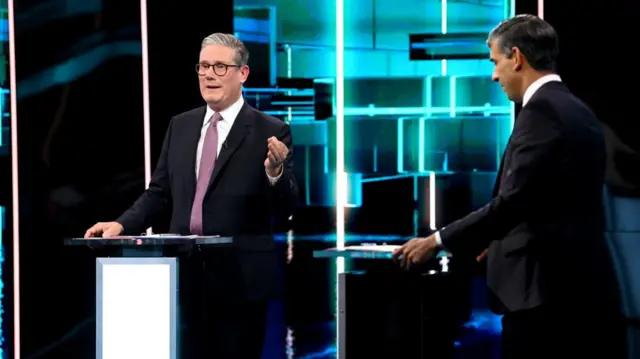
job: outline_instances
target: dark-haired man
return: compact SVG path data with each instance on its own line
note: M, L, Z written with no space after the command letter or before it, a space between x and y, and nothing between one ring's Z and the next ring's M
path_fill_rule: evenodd
M487 205L425 238L416 238L406 243L393 254L406 268L428 260L442 247L458 258L473 258L487 248L487 279L492 308L503 316L503 358L581 357L582 353L604 356L605 345L611 337L611 327L604 327L614 316L617 290L604 241L604 221L602 195L606 156L604 138L599 121L588 107L571 93L554 72L559 49L558 37L553 27L540 18L530 15L520 15L500 23L489 35L490 60L496 65L491 79L498 81L509 99L523 106L515 122L513 131L500 165L493 198Z

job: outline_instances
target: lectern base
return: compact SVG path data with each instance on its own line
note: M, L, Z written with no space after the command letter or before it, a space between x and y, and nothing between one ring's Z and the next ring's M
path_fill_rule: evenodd
M177 258L155 258L143 255L143 257L115 258L96 258L96 359L177 359Z
M178 296L178 261L176 257L181 250L187 252L197 245L204 245L208 247L227 247L233 244L232 237L164 235L160 234L149 236L121 236L106 238L97 237L65 239L65 245L78 246L88 246L95 249L104 249L102 257L96 259L96 359L176 359L178 351Z

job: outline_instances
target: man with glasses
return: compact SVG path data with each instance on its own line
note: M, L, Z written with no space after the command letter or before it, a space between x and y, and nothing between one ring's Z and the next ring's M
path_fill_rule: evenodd
M273 217L290 218L297 201L298 191L293 172L291 131L288 125L251 107L242 98L242 87L249 74L248 60L249 52L241 41L229 34L215 33L205 38L202 43L199 61L195 68L199 79L200 91L206 105L176 116L170 122L157 166L148 188L132 206L114 222L98 223L86 231L86 237L142 233L165 207L172 205L170 233L234 236L234 247L224 252L203 248L195 254L203 264L193 271L181 270L181 289L196 291L182 301L183 318L187 325L187 335L183 336L183 348L197 357L234 358L260 358L266 324L267 302L280 294L282 289L276 277L278 262L271 226Z

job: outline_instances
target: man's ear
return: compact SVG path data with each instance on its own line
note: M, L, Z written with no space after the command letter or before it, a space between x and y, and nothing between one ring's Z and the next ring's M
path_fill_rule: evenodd
M245 83L249 75L250 70L248 66L243 66L241 69L241 83Z
M525 61L526 61L524 56L517 46L512 48L513 69L514 72L522 70Z

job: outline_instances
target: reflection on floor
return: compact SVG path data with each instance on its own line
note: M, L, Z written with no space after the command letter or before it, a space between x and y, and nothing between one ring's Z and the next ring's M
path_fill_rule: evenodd
M298 326L287 327L287 340L285 350L285 357L299 359L336 359L335 334L335 322L319 323L314 325L297 327ZM477 359L489 359L498 358L500 326L499 317L489 312L475 311L473 315L474 319L468 323L466 332L456 343L456 359L470 358ZM264 350L263 359L281 357L277 349L272 351Z
M272 358L329 359L336 358L336 327L333 303L335 299L335 272L331 262L313 258L313 251L333 247L335 243L335 237L330 236L297 236L279 237L277 241L284 245L288 253L288 261L285 267L286 295L284 302L272 304L269 316L269 327L263 359ZM472 313L471 319L463 327L457 339L455 358L491 359L498 358L499 338L501 328L500 317L492 313L486 308L485 299L484 278L474 279ZM349 236L346 240L349 244L368 243L401 243L405 238L394 236ZM286 337L284 349L278 344L277 333L282 333Z

